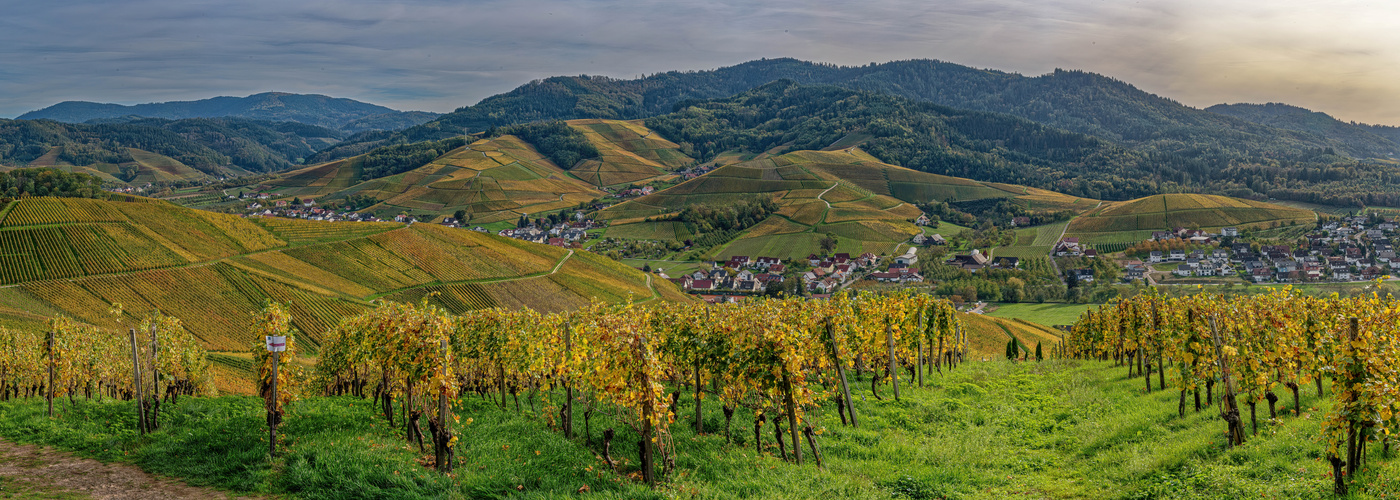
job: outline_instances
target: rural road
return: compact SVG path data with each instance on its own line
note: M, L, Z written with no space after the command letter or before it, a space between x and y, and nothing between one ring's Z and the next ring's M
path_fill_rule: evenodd
M17 444L0 438L0 498L89 498L111 500L210 499L249 498L255 497L236 497L231 493L210 489L189 486L179 481L155 476L132 465L116 463L104 463L45 447Z
M826 205L829 210L831 208L831 204L822 198L826 193L838 186L840 182L832 184L834 185L828 188L818 195L818 200L823 201Z

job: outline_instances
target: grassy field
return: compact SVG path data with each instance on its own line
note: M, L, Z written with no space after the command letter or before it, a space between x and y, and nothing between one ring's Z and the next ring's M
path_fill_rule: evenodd
M967 363L943 375L929 374L925 389L906 381L901 401L892 401L889 387L882 387L883 401L873 397L867 377L851 374L860 428L843 427L829 404L810 416L819 428L824 469L810 462L800 467L777 457L770 425L755 443L750 409L735 411L731 442L727 444L719 405L708 399L704 406L705 435L693 433L693 398L682 394L671 441L677 450L676 472L654 492L636 482L636 433L604 411L592 416L591 443L581 434L572 441L551 430L542 414L523 401L519 412L474 396L461 400L457 473L442 477L419 464L424 454L404 444L401 428L390 428L365 400L349 397L311 397L292 403L281 430L286 443L278 457L269 461L261 400L252 397L186 398L165 405L161 430L147 437L138 436L128 402L59 402L55 419L44 418L42 400L0 402L0 435L17 442L46 444L106 461L133 463L151 472L228 490L303 498L792 498L890 499L1119 498L1128 499L1331 498L1327 463L1320 459L1325 444L1317 440L1318 421L1331 405L1303 390L1303 416L1260 421L1259 433L1239 448L1227 449L1221 436L1224 425L1213 407L1176 416L1176 390L1144 392L1141 378L1124 378L1124 371L1106 362L1049 361L1014 364L1001 361ZM1390 498L1400 493L1400 462L1383 459L1378 446L1352 488L1357 499ZM618 431L611 453L621 464L613 471L600 459L599 433L607 427Z
M577 165L560 167L570 169L571 174L587 182L600 186L619 186L631 183L643 183L667 177L674 171L694 163L694 159L681 153L678 145L658 136L644 126L641 120L627 121L593 119L569 120L568 125L581 133L599 152L599 157L582 161Z
M324 203L354 195L369 196L381 202L367 209L383 219L402 213L417 215L451 215L458 210L467 211L470 225L518 219L521 214L537 214L571 207L604 196L594 186L579 180L551 162L529 145L511 135L488 139L483 139L444 154L413 170L382 178L361 180L363 156L288 171L265 183L277 197L288 199L293 197L316 198Z
M1088 304L1067 304L1045 303L1041 304L1025 303L1004 303L995 305L996 309L986 314L994 317L1020 319L1047 326L1064 325L1074 324L1078 320L1081 313L1098 307L1098 305Z
M137 198L129 201L29 198L0 207L0 284L11 284L0 297L0 324L43 330L46 318L61 313L105 329L121 331L155 308L176 317L211 350L237 351L246 349L249 315L267 299L290 303L294 325L304 333L310 353L316 351L321 334L347 316L362 311L372 299L419 301L435 290L443 296L435 302L453 313L488 307L530 307L544 312L581 307L594 298L608 302L644 301L659 297L687 301L673 284L657 279L650 288L643 273L591 254L430 224L323 222L271 218L251 219L184 208L165 202ZM122 314L112 314L113 304L122 304Z
M986 183L914 171L880 162L857 148L835 151L798 151L775 156L763 155L747 160L736 157L724 157L728 163L700 177L653 194L623 203L599 213L602 219L629 223L676 211L693 204L723 205L750 196L770 196L779 204L782 223L762 223L718 251L705 254L710 258L723 258L737 254L799 256L820 252L816 243L824 233L837 236L840 251L886 253L920 231L950 235L966 228L946 223L935 229L921 229L909 224L920 212L911 203L933 199L957 201L1002 198L1043 209L1064 208L1081 210L1093 206L1093 201L1021 186ZM788 245L775 242L774 234L791 234ZM638 234L655 234L637 227Z
M1317 216L1310 210L1275 204L1213 195L1187 194L1168 194L1151 196L1129 201L1107 203L1076 218L1069 225L1067 235L1080 237L1082 243L1117 243L1150 238L1150 232L1182 227L1214 230L1228 226L1246 228L1267 228L1277 224L1281 226L1311 225Z

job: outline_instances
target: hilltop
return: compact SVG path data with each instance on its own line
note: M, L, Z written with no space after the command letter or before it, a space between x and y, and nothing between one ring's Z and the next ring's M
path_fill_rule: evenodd
M16 119L27 120L46 119L70 123L82 123L90 120L130 117L160 118L174 120L193 118L218 118L227 117L271 121L288 121L352 132L371 130L395 130L419 124L436 118L438 114L418 111L404 112L381 106L343 98L335 98L322 95L266 92L243 97L224 96L192 101L176 101L131 105L110 104L81 101L67 101L21 115Z
M1151 239L1151 231L1163 231L1179 227L1212 230L1233 226L1242 229L1258 229L1299 224L1314 224L1317 215L1309 210L1270 203L1213 195L1187 194L1168 194L1152 196L1123 202L1110 202L1075 219L1069 224L1066 235L1080 238L1082 243L1122 243Z
M246 349L249 314L264 300L291 301L295 323L314 354L321 333L347 315L363 310L371 299L419 301L430 292L439 292L429 300L455 312L499 306L554 311L579 307L594 299L607 301L690 300L671 284L586 251L574 251L429 224L320 222L267 218L248 218L188 209L146 198L124 197L110 201L74 198L27 198L0 206L0 324L40 329L45 319L61 313L105 328L119 329L155 308L179 318L210 350L242 352ZM110 314L114 302L125 306L123 315Z
M480 139L463 146L460 139L453 142L426 143L410 152L406 146L381 150L364 155L287 172L262 184L276 196L314 198L324 201L344 200L350 197L367 197L372 203L366 210L377 215L391 217L403 212L434 216L462 210L468 215L465 223L479 224L518 219L522 213L538 213L568 208L604 196L595 187L578 179L546 158L532 146L513 136Z
M339 141L345 134L335 130L291 122L270 122L229 118L201 119L178 120L154 119L117 119L87 124L69 124L46 120L0 120L0 167L50 167L98 176L114 184L143 184L147 182L197 180L280 170L290 167L319 148Z
M912 204L933 201L957 202L1004 199L1033 210L1086 210L1098 202L1022 186L987 183L917 171L880 162L856 147L835 151L798 151L775 156L761 155L751 160L731 163L675 186L601 211L599 217L613 222L604 236L628 238L686 240L699 236L681 220L671 220L688 205L722 207L755 196L771 199L779 210L738 234L737 238L708 252L705 257L722 259L735 255L793 258L819 252L820 240L830 235L836 238L836 252L885 254L920 231L912 222L922 212Z
M1366 157L1393 157L1400 153L1400 127L1361 124L1343 122L1327 114L1281 103L1254 104L1241 103L1237 104L1220 104L1208 107L1206 111L1278 128L1314 135L1322 142L1333 144L1345 155Z
M913 60L849 67L785 59L767 59L706 71L672 71L629 80L592 76L558 77L538 80L404 131L352 138L318 154L315 161L326 161L362 153L373 146L431 140L527 121L595 118L624 120L655 117L683 109L698 101L727 98L784 78L803 85L827 85L999 116L1004 120L993 129L1010 130L1003 118L1016 117L1061 133L1084 134L1112 146L1083 151L1099 166L1081 171L1079 162L1053 157L1043 166L1012 165L1025 179L974 177L981 180L1028 184L1087 197L1123 200L1160 192L1204 191L1249 198L1265 197L1344 206L1364 204L1400 205L1400 192L1388 180L1387 167L1352 159L1383 157L1395 149L1382 143L1352 147L1337 138L1275 127L1194 108L1145 92L1126 82L1088 72L1059 70L1033 77L930 60ZM904 164L906 158L868 148L869 152L885 162ZM1028 178L1049 175L1060 185L1036 184ZM769 125L796 129L803 121L787 119ZM1016 164L1021 145L1009 145L1007 159ZM1260 168L1276 172L1264 181L1257 180ZM1336 175L1320 178L1312 172L1330 168ZM965 175L957 172L933 170L942 174Z

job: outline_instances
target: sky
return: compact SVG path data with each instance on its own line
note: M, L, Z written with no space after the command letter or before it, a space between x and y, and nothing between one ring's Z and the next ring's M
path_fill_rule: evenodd
M0 0L0 117L11 117L69 99L130 104L279 91L347 97L403 110L449 111L542 77L585 74L629 78L662 71L714 69L764 57L787 57L846 65L909 59L932 59L1035 76L1060 68L1088 70L1126 81L1142 89L1200 109L1217 103L1284 102L1358 122L1400 125L1400 39L1400 2L1337 0L1327 2L1284 0L915 0L690 0L677 2L649 0L322 1L282 0Z

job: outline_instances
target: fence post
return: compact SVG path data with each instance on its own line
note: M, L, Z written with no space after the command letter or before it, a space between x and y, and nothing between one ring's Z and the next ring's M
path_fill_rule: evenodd
M135 384L135 393L133 398L136 403L136 409L138 416L138 427L143 435L147 432L146 414L144 404L144 392L142 388L138 351L138 345L136 341L135 330L133 328L129 330L132 351L133 371L133 377Z

